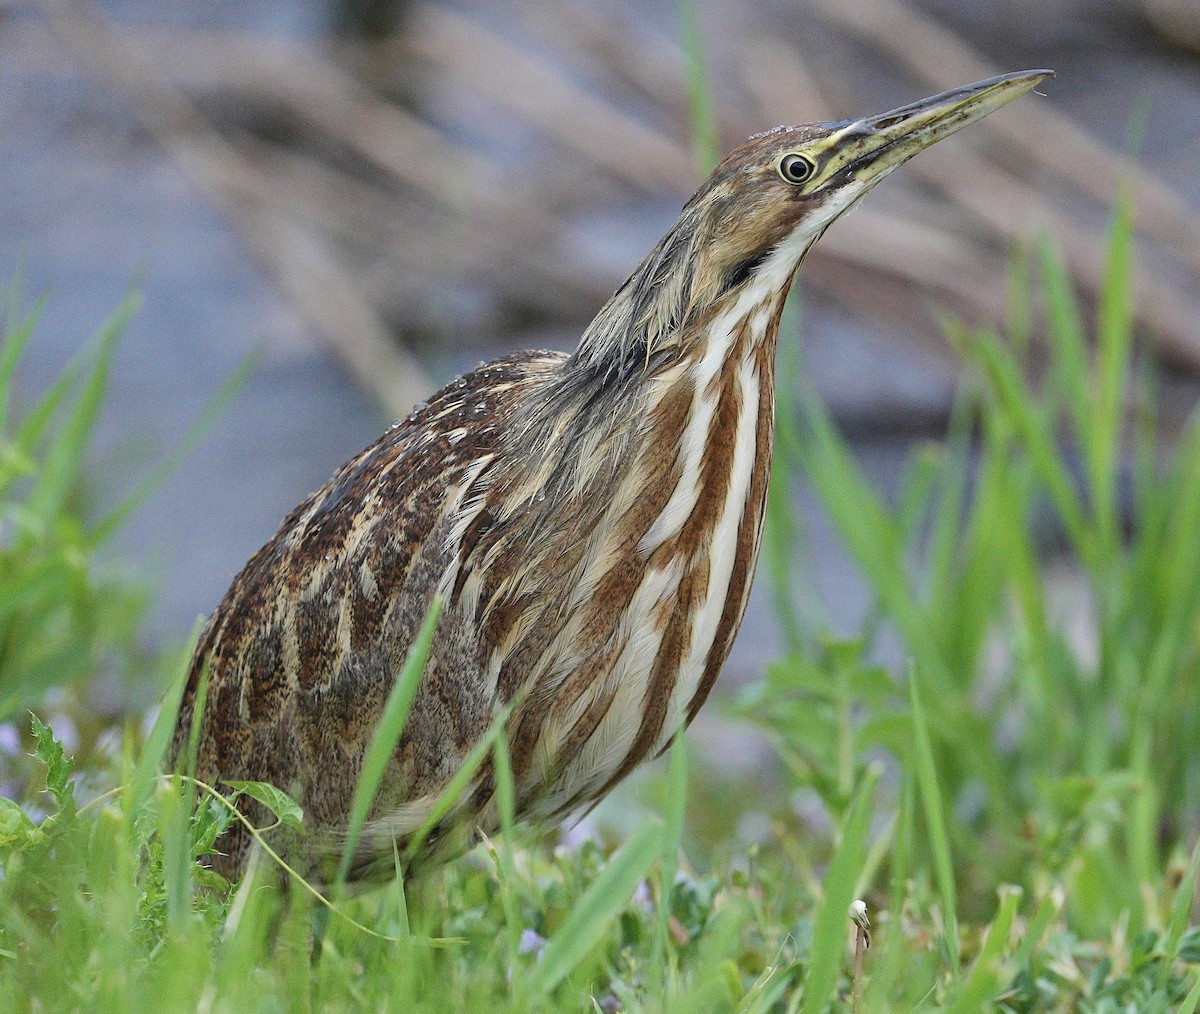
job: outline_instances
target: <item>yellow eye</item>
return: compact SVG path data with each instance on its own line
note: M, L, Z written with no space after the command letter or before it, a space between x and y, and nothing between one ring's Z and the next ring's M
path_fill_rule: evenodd
M782 157L778 166L778 171L781 177L785 182L796 185L804 183L812 177L816 170L815 164L808 158L797 153L789 153Z

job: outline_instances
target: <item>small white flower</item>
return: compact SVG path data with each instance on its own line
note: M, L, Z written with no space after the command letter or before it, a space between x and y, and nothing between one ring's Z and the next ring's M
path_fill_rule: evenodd
M864 901L860 899L856 899L849 905L849 918L859 927L864 930L869 930L870 924L867 914L867 907Z

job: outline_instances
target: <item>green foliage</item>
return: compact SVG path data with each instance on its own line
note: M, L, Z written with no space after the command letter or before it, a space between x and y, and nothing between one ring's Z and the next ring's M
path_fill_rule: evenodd
M960 945L957 924L957 894L949 844L945 824L944 807L934 763L930 737L924 710L922 706L917 672L914 668L909 674L909 685L913 731L913 768L927 828L935 878L939 889L945 926L944 940L950 965L953 971L958 971Z
M1030 287L1024 258L1015 259L1009 336L947 320L947 334L964 361L966 375L945 445L920 448L894 501L881 496L864 476L822 405L809 393L796 408L799 426L781 420L776 482L808 480L862 573L873 598L864 637L838 642L794 613L787 628L792 652L742 695L738 710L767 729L794 781L818 794L837 834L844 825L847 798L872 757L887 757L899 788L891 860L905 871L889 893L892 918L935 884L940 910L932 940L940 961L928 984L953 1009L979 1009L1001 995L1008 1010L1175 1009L1193 982L1179 965L1195 898L1194 864L1180 884L1170 873L1200 828L1200 682L1200 416L1194 417L1172 447L1158 441L1151 384L1133 384L1131 210L1122 202L1114 221L1092 339L1060 258L1048 240L1037 245L1037 286ZM1133 953L1101 958L1079 983L1047 971L1048 953L1068 941L1075 964L1094 957L1116 926L1134 942ZM877 974L866 999L885 1006L903 995L904 974L889 964L890 934L884 930ZM897 639L910 662L907 686L869 661L881 637ZM1029 384L1030 335L1040 306L1049 350L1040 390ZM959 979L958 964L976 948L976 932L955 927L987 918L999 890L1003 901L968 974ZM1023 905L1031 906L1028 941L1010 949ZM1048 558L1047 532L1056 528L1066 546ZM773 583L777 603L788 603L777 562ZM1067 597L1057 592L1050 567L1074 586ZM923 819L914 832L913 785Z
M73 784L70 779L74 766L73 760L66 757L62 744L54 738L52 730L35 715L31 715L31 725L36 744L36 758L46 767L46 789L60 809L74 804Z
M221 783L234 791L229 797L231 803L239 795L246 795L262 804L276 819L276 826L281 825L299 831L303 831L303 810L288 794L270 784L257 781L227 780Z
M99 563L96 553L116 528L107 522L92 523L80 495L84 461L102 402L117 341L135 305L128 299L87 348L69 364L54 384L18 418L13 403L15 373L43 308L40 301L22 315L19 288L15 283L8 294L7 323L0 344L0 722L39 700L50 686L70 686L91 677L106 658L116 655L119 670L133 669L135 657L133 635L146 607L144 589L115 568Z
M702 37L697 6L690 0L677 0L677 14L685 61L690 122L693 129L693 145L700 177L708 176L720 159L717 126L711 103L712 94L708 76L706 53Z
M37 825L13 803L0 807L0 1001L6 1009L51 1008L194 1009L204 996L218 1009L275 1010L296 1002L322 1008L449 1011L484 1009L523 1011L584 1009L591 1000L638 1005L658 940L657 905L633 892L648 881L663 846L663 828L656 820L645 823L610 859L594 841L549 854L518 833L499 848L514 851L513 862L453 864L432 881L416 886L415 926L404 933L403 894L398 887L343 903L321 940L319 961L309 958L315 898L305 890L278 891L265 854L230 895L197 861L211 843L210 794L189 811L185 784L167 775L141 803L119 788L76 810L65 752L43 725L39 734L47 782L62 790L58 808ZM668 989L672 1010L732 1010L778 972L770 960L791 948L786 911L803 909L785 871L764 869L748 875L699 878L680 872L668 901L672 928L664 944L677 974ZM250 783L238 787L270 805L281 818L294 811L284 796ZM511 954L502 927L514 915L526 941ZM177 833L184 841L185 864L173 865L170 848Z
M106 545L134 511L172 474L242 387L257 361L249 356L218 391L173 450L154 465L114 507L97 516L86 496L85 463L102 406L119 340L139 301L130 295L89 344L66 367L46 392L18 415L15 404L15 377L42 311L44 299L22 313L20 280L10 285L0 346L0 723L37 704L49 690L75 688L103 672L127 678L145 675L148 667L134 640L148 603L145 584L103 558Z
M1127 210L1117 217L1093 338L1052 246L1037 247L1037 288L1018 258L1008 336L946 323L968 369L946 445L920 449L894 503L875 492L817 401L782 407L764 570L784 619L788 654L742 694L737 708L765 731L781 759L782 792L728 785L713 771L695 779L682 739L674 744L660 785L662 823L622 797L628 836L612 851L592 840L554 849L514 824L516 791L500 720L471 754L417 838L448 814L474 774L491 762L502 835L445 869L356 898L328 897L284 866L265 833L303 834L304 812L283 790L254 781L214 786L158 772L175 722L190 646L142 750L126 735L120 757L78 765L44 721L31 717L29 741L39 773L26 799L0 799L0 1009L543 1011L799 1012L806 1011L1194 1012L1200 1004L1200 927L1192 926L1200 851L1195 845L1200 754L1200 420L1165 453L1156 443L1149 387L1132 405L1130 225ZM104 384L85 371L25 417L42 436L23 444L4 430L0 469L19 463L25 477L0 482L4 524L27 508L24 528L6 528L0 553L62 554L62 542L21 539L74 509L71 495ZM874 600L865 627L850 639L830 635L790 577L800 527L785 511L788 488L803 475L812 485L867 579ZM438 614L432 611L375 735L353 809L360 827L406 717ZM237 812L222 791L254 797L268 812L248 874L230 886L203 865ZM92 645L67 613L40 607L0 570L0 646L40 635ZM722 832L724 859L704 856L699 820L725 807L731 818L771 814L770 830L751 846ZM874 936L857 989L846 936L852 898L868 899ZM0 354L0 422L7 422L11 373L32 322L22 319ZM1059 600L1047 561L1046 516L1066 542L1052 568L1076 575L1074 599ZM1041 319L1051 351L1040 390L1028 382L1032 330ZM882 638L899 644L909 664L896 673L875 662ZM63 678L62 670L30 673L15 701ZM820 801L821 820L789 808L796 794ZM111 635L112 625L87 615L83 627ZM689 790L705 803L684 819ZM0 693L18 687L0 667Z
M861 782L849 807L842 835L825 879L824 896L814 922L811 960L804 990L803 1014L816 1014L825 1008L832 996L841 973L847 916L865 860L867 845L867 835L878 771L872 769Z
M34 843L40 833L38 829L17 803L5 798L0 798L0 847L22 849Z
M528 992L534 995L549 992L575 969L599 940L603 939L609 926L648 872L651 864L658 856L661 849L661 827L648 821L613 856L576 902L570 914L546 946L540 962L529 977Z

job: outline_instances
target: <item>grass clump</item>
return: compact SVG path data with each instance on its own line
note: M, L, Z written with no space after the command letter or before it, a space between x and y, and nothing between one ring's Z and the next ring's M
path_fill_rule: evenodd
M1195 885L1183 878L1198 833L1196 781L1200 760L1200 419L1194 418L1169 451L1157 442L1152 383L1135 375L1132 354L1132 212L1123 202L1114 220L1092 340L1060 259L1048 240L1036 246L1036 288L1023 257L1015 262L1008 336L948 319L945 329L967 368L946 444L920 449L894 502L868 483L819 402L809 394L782 423L780 476L805 476L865 578L872 601L863 636L848 643L804 633L792 617L793 651L744 697L741 710L765 726L796 781L816 791L837 826L869 759L883 754L893 764L896 819L888 828L893 858L890 916L906 898L895 868L935 888L941 910L937 938L948 982L956 982L973 934L957 923L1017 926L1021 910L1054 903L1067 935L1045 941L1098 941L1119 934L1130 969L1155 964L1154 976L1108 979L1121 960L1102 961L1070 1003L1138 994L1138 1010L1182 1002L1186 977L1166 988ZM907 686L867 660L881 637L895 638L908 658ZM1030 387L1031 331L1038 305L1049 346L1040 391ZM1013 1010L1049 1009L1017 990L1008 1001ZM1069 595L1056 596L1050 573L1068 578ZM1018 886L1026 900L1010 914L1011 897L1004 885ZM776 577L776 598L788 608L787 584Z
M103 401L117 340L135 305L129 298L99 332L94 341L67 366L50 388L17 419L14 404L14 379L24 351L36 327L44 303L20 312L20 286L14 283L7 297L7 321L0 350L0 723L40 700L50 688L75 687L94 677L102 667L128 673L139 664L134 639L148 603L145 588L120 569L100 562L98 556L133 504L123 505L97 522L89 519L82 477L85 458Z
M731 784L689 757L680 739L654 788L663 803L650 815L626 792L624 844L595 840L557 846L513 825L512 776L500 737L489 739L474 762L491 759L504 833L426 878L349 899L285 877L264 849L240 884L225 886L200 863L233 813L214 788L157 772L179 695L170 695L142 751L132 741L89 780L113 789L76 801L76 771L50 729L35 718L30 733L40 775L35 796L0 800L0 1005L3 1009L661 1011L820 1013L829 1009L1040 1012L1195 1011L1200 1003L1200 929L1192 925L1196 891L1200 606L1200 422L1192 421L1169 451L1156 442L1151 385L1132 367L1130 216L1122 207L1113 226L1108 275L1096 309L1093 339L1052 246L1037 247L1034 270L1018 259L1007 334L946 324L967 368L947 442L919 449L894 501L875 492L815 398L781 409L779 457L763 560L790 648L735 705L767 733L782 763L771 786ZM805 477L868 580L873 609L850 639L798 612L790 582L798 521L785 512L789 484ZM848 905L866 899L874 938L857 981L850 955ZM706 848L703 817L721 803L732 826L748 813L768 822L752 843L724 826ZM303 828L303 813L277 788L243 784L280 822ZM403 724L416 669L399 686L377 749L386 755ZM1028 384L1034 320L1044 325L1049 353L1039 390ZM905 663L890 670L876 662L883 639L899 645ZM1073 575L1073 599L1057 599L1050 570ZM364 782L357 811L364 814L376 787Z

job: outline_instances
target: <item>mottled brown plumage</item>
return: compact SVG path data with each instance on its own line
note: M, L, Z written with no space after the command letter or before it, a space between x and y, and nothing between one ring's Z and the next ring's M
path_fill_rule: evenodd
M777 129L750 139L721 162L662 241L598 314L572 355L524 351L483 367L450 384L354 458L285 519L277 535L248 562L203 631L183 701L175 745L177 759L187 739L200 675L210 673L195 770L203 780L251 779L275 783L302 802L309 831L302 841L282 841L294 861L319 877L337 857L367 743L426 611L439 593L445 602L420 688L353 861L355 877L391 870L393 841L405 842L497 715L511 707L506 729L521 817L555 820L594 802L694 717L712 689L739 627L755 567L772 456L775 339L783 301L802 256L828 225L895 167L925 146L1036 85L1047 71L992 79L866 120ZM426 857L449 855L498 823L486 765L433 836ZM233 876L243 868L250 839L235 825L222 840L218 869Z

